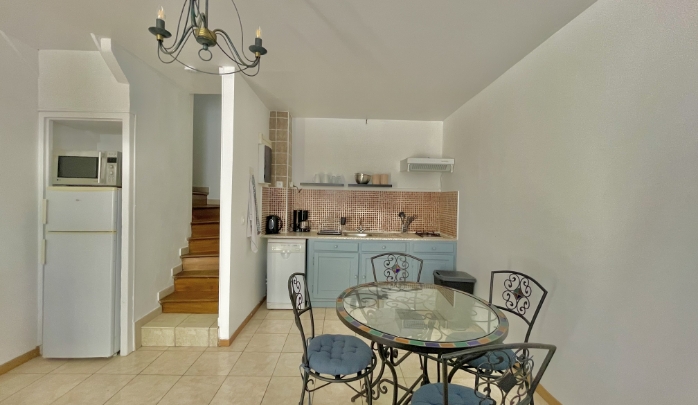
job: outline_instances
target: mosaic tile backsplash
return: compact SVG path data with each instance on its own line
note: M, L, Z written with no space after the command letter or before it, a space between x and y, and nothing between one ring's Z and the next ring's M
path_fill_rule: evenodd
M300 190L268 187L263 189L262 217L263 222L268 215L277 215L281 218L283 227L287 230L291 227L289 220L294 209L309 210L309 219L312 231L324 228L336 228L340 217L347 217L346 230L355 230L360 224L369 231L398 232L402 229L398 212L405 212L407 216L415 215L416 219L410 227L410 231L432 231L451 236L457 236L458 192L415 192L335 190L320 190L306 189Z

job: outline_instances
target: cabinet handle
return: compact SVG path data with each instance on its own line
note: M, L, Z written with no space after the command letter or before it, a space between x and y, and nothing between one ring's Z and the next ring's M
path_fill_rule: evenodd
M335 249L338 248L338 245L335 245L334 247Z
M436 247L434 246L433 245L432 250L436 250Z
M382 246L382 249L385 250L386 248L386 246Z

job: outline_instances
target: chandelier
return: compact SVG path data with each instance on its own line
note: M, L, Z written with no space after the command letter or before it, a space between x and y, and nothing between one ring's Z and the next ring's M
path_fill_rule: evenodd
M257 30L254 45L249 46L249 50L254 54L254 59L250 59L244 52L239 53L229 35L223 29L210 29L208 24L209 18L209 0L185 0L181 11L172 45L168 47L163 44L164 40L173 36L165 27L165 10L161 7L158 12L155 26L148 29L156 37L158 44L158 57L161 62L168 64L175 62L179 63L189 70L208 74L219 75L233 74L240 72L248 76L256 76L259 72L261 56L266 54L267 50L262 46L261 27ZM198 55L201 60L206 62L212 60L213 56L211 48L218 47L223 54L238 67L232 71L224 73L204 71L195 68L179 60L179 56L187 43L192 36L200 46L201 45ZM242 25L238 9L234 1L232 0L239 22L241 34L241 42L243 42ZM256 68L253 73L246 72L246 70Z

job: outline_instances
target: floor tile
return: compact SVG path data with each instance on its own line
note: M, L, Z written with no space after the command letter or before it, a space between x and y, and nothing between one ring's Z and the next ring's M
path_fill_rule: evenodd
M364 404L363 398L359 398L353 403L351 399L356 393L350 388L344 384L338 383L334 383L315 392L312 403L315 405L351 405ZM358 390L360 386L357 381L351 384Z
M284 353L303 353L303 346L300 334L289 334L286 339L283 346L282 351Z
M257 311L250 320L254 320L252 321L258 320L260 321L265 319L267 315L268 311L260 312L262 311Z
M225 376L184 376L174 385L157 405L207 405L215 395L225 379Z
M175 327L145 326L141 328L141 345L145 347L148 346L175 346Z
M228 376L209 405L259 405L262 401L270 379L269 377L257 377ZM291 404L296 404L296 402L288 402Z
M184 375L218 375L227 376L242 353L239 352L204 352L187 371Z
M101 369L96 372L99 374L121 374L125 375L130 374L138 374L141 372L157 358L166 352L156 351L136 351L126 356L119 356L115 358Z
M261 324L262 324L263 320L252 320L248 322L240 333L239 336L247 335L251 335L255 333Z
M51 373L72 374L93 374L115 359L115 357L111 358L103 358L81 359L71 359L61 366Z
M385 393L381 393L379 398L372 401L373 405L392 405L392 398L394 385L390 384L384 384L380 387L385 387L388 391ZM403 386L407 386L407 382L403 378L398 378L398 383ZM398 401L405 392L405 391L398 389Z
M211 347L206 348L206 351L225 351L242 352L251 340L254 335L244 335L242 336L237 336L233 342L229 346Z
M247 345L244 351L247 352L259 352L263 353L276 352L281 352L288 335L284 334L261 334L257 333Z
M140 373L144 374L171 375L183 375L196 360L201 356L202 352L196 351L166 351Z
M323 325L322 334L335 334L354 335L354 332L352 331L340 321L335 321L325 320Z
M140 375L134 377L125 387L114 395L107 403L107 405L155 405L169 391L180 378L179 376L147 375Z
M422 375L419 356L412 354L407 358L400 364L399 369L403 377L405 377L408 381L413 379ZM438 375L438 364L434 361L429 360L427 364L430 378ZM406 353L403 351L399 351L399 356L401 357Z
M44 376L44 374L5 374L0 376L0 401L29 385Z
M186 351L201 352L205 351L208 347L209 346L174 346L173 347L169 347L168 346L167 351L173 352L171 351Z
M235 376L260 376L262 377L271 376L277 363L280 353L266 353L244 352L240 357L231 371L230 375Z
M295 322L291 320L264 320L259 326L255 332L255 333L260 334L288 334Z
M163 313L144 325L144 327L175 327L178 325L191 315L190 314L168 313Z
M5 399L2 403L4 405L42 405L51 403L72 389L89 376L88 374L49 374L41 378L30 385L17 392Z
M130 375L119 375L95 374L85 380L54 402L53 405L100 405L106 402L136 376Z
M267 314L265 318L267 320L293 320L294 318L294 314L292 310L270 310Z
M293 376L300 377L300 372L299 367L302 361L302 353L282 353L280 356L276 366L273 373L273 377L280 376Z
M324 308L313 308L312 310L313 316L315 320L324 320L326 315L326 309ZM309 317L310 311L301 315L301 319L309 319Z
M324 322L324 320L315 319L314 321L315 335L322 334ZM302 323L304 334L306 334L306 337L310 336L312 331L311 326L312 326L310 320L303 320ZM300 331L294 321L294 323L290 331L290 334L300 335Z
M42 357L37 357L11 370L9 373L32 374L46 374L56 369L66 363L66 360L60 359L49 359Z
M142 346L136 350L141 351L162 351L169 350L167 349L171 346Z
M302 388L302 379L298 376L294 377L272 377L266 390L264 397L262 401L262 405L282 405L297 404L299 401ZM305 403L308 403L306 397Z

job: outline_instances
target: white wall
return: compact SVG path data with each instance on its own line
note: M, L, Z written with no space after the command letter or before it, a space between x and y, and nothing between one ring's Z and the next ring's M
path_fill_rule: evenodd
M209 187L208 199L220 200L221 124L221 95L212 95L196 94L194 98L194 110L193 123L194 127L193 142L193 186Z
M96 123L95 128L86 129L84 128L78 128L60 123L62 121L53 121L52 130L52 148L69 151L91 151L95 150L106 151L122 151L122 134L121 123L115 122L108 122ZM105 123L109 126L100 130L99 124L105 125ZM64 123L69 121L63 121Z
M552 293L532 334L532 341L554 343L559 349L542 384L563 404L614 404L695 403L698 393L691 361L698 355L698 313L695 309L698 254L698 112L698 3L692 0L647 0L628 2L600 0L444 121L444 152L460 158L453 176L444 176L446 190L460 190L459 268L478 277L477 293L485 296L491 269L513 269L526 272L547 286Z
M140 60L121 48L115 46L114 53L130 84L130 110L135 116L135 245L135 278L134 319L138 320L158 307L157 293L173 284L171 269L181 263L178 249L187 246L187 238L190 233L192 187L192 131L193 97Z
M129 100L129 85L118 83L100 53L95 51L41 50L39 60L41 74L39 78L39 111L46 111L115 112L128 112Z
M250 250L250 239L246 237L245 219L247 215L250 172L257 172L259 133L268 139L269 111L242 76L237 74L232 76L223 76L222 103L223 119L221 123L221 240L220 267L219 332L220 339L228 339L266 294L266 250L263 244L266 241L260 238L259 252L255 253ZM257 198L259 218L261 222L262 189L257 185Z
M335 175L344 175L346 181L354 185L354 172L379 173L390 173L394 187L405 189L440 190L440 173L400 173L400 160L410 157L441 157L442 145L443 123L434 121L409 121L346 119L293 118L293 183L312 182L314 175L319 172L330 172Z
M0 30L0 191L0 281L0 365L35 348L38 344L38 282L37 277L38 255L38 167L37 120L38 96L38 52L16 40L8 37Z

